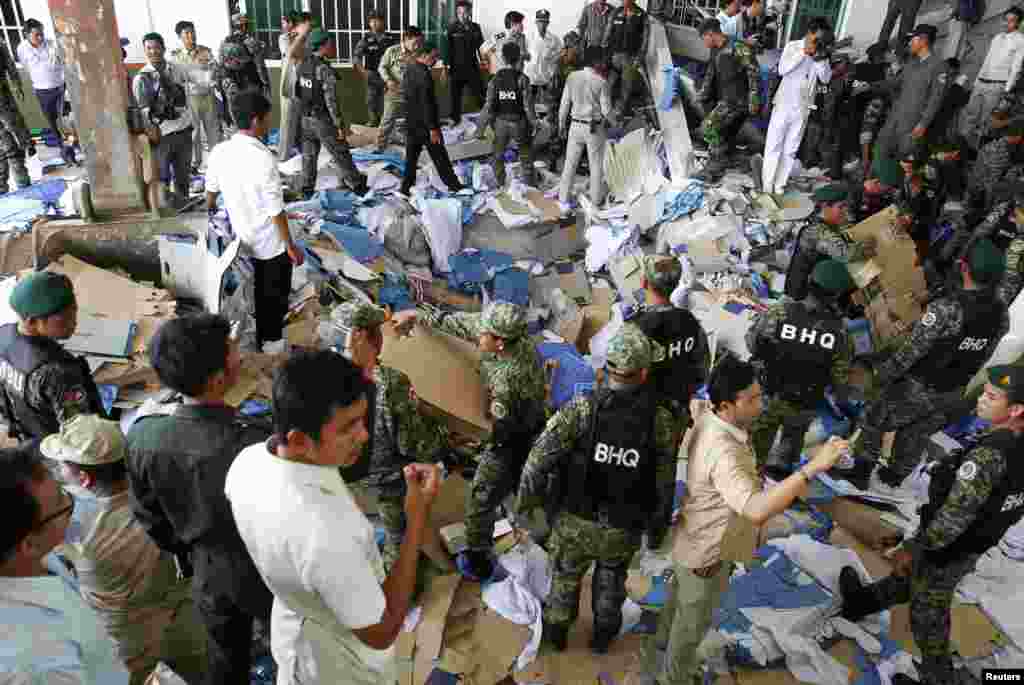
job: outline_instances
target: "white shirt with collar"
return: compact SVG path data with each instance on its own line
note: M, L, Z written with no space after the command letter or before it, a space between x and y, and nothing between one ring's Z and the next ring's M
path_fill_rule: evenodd
M223 194L223 201L235 233L256 259L269 260L285 252L286 245L272 219L283 211L283 191L276 156L259 140L243 133L236 133L232 138L217 145L210 153L205 181L207 191Z
M992 38L987 56L978 74L978 78L990 81L1006 81L1005 91L1009 92L1014 86L1020 74L1022 63L1024 59L1024 34L1019 31L1009 33L1003 32L996 35Z
M162 136L168 136L193 126L193 122L190 109L186 106L177 108L178 118L174 120L166 120L161 123L159 128ZM165 76L175 83L187 89L190 79L188 72L180 66L168 61L164 72ZM133 85L133 93L138 103L142 106L143 99L139 96L143 93L142 79L147 78L144 74L156 73L158 69L147 63L134 78Z
M18 61L28 70L32 84L34 90L48 90L60 87L65 84L64 69L56 52L55 47L50 41L44 38L43 43L36 49L28 40L24 40L19 43L16 53Z
M804 52L805 43L803 39L788 42L779 61L778 72L782 78L775 96L774 103L776 107L786 106L806 110L812 103L818 82L826 84L830 82L832 74L829 60L815 60Z
M542 38L535 27L528 38L528 51L533 57L532 61L527 62L524 71L532 85L540 86L547 85L555 75L561 50L561 40L549 30Z
M243 449L229 469L224 490L230 502L238 530L263 579L275 596L271 629L272 652L278 664L278 682L329 683L333 685L374 685L397 682L397 667L394 646L379 651L366 646L353 632L380 623L387 605L381 584L385 581L384 567L375 540L374 528L361 511L336 468L285 461L272 454L264 442Z

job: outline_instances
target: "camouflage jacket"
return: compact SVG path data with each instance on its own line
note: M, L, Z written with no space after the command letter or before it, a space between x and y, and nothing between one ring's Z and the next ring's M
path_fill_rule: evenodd
M716 101L723 101L736 106L748 105L751 109L761 106L760 87L760 67L752 48L744 43L740 42L712 51L712 55L700 89L699 100L709 111Z

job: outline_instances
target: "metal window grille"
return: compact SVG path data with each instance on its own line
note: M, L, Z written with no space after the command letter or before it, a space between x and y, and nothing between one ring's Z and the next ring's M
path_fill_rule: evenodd
M247 13L250 18L251 30L266 46L265 59L280 59L279 38L281 34L280 23L282 15L303 9L303 4L301 0L247 0L246 5Z
M364 33L368 32L368 15L371 10L378 9L384 13L385 31L397 36L409 22L408 17L408 3L404 0L309 0L309 10L315 18L319 19L323 29L331 33L337 48L337 60L344 63L351 63L354 50Z
M13 59L17 60L16 51L22 37L22 28L25 18L21 7L20 0L0 0L0 32L2 32L2 42L9 52Z

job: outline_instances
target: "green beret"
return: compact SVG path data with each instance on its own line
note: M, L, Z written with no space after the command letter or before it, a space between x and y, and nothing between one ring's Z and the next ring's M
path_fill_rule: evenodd
M817 188L811 198L816 202L827 204L841 202L847 199L849 192L848 187L844 184L833 183Z
M9 304L21 319L44 318L64 310L75 302L73 287L69 278L65 275L49 272L37 272L18 282L10 295Z
M316 50L332 39L330 33L321 29L314 29L309 35L308 39L307 39L311 49Z
M903 172L901 167L897 160L885 157L876 144L872 166L871 175L879 179L882 184L893 187L899 186L903 178Z
M845 264L837 260L827 259L819 262L812 271L811 280L826 292L840 294L851 290L856 287Z
M970 250L968 257L968 262L971 275L977 282L985 284L993 283L1001 277L1005 270L1005 255L990 239L983 239L977 241Z

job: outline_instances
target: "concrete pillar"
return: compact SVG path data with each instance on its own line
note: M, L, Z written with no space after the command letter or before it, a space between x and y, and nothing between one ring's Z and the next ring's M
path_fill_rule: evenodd
M118 27L112 0L48 0L57 38L61 43L65 57L66 81L86 162L94 206L100 216L143 209L144 203L134 169L130 132L127 125L128 92L126 86L126 71L122 61Z

